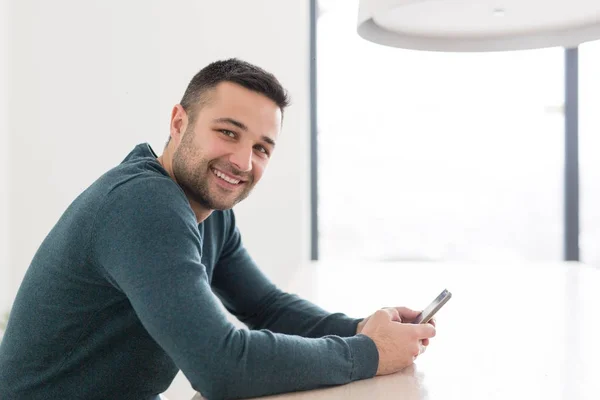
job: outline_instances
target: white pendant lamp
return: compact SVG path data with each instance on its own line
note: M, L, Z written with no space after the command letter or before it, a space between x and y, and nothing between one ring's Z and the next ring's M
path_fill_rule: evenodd
M473 52L519 50L560 46L565 47L574 47L584 42L600 39L600 0L360 0L357 31L362 38L383 45L408 49L455 52Z

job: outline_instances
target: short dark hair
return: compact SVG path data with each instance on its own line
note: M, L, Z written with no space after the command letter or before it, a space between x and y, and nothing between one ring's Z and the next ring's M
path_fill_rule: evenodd
M210 100L203 94L213 89L221 82L232 82L253 91L264 95L276 103L283 113L284 109L289 105L289 98L287 92L273 74L245 61L235 58L213 62L202 69L191 79L180 103L187 114L191 125L194 121L199 108Z

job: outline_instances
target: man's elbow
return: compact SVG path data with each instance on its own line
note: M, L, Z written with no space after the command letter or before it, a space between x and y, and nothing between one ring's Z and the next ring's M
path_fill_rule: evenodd
M240 380L236 380L235 377L240 372L232 371L228 371L217 368L202 376L192 377L189 378L192 388L202 395L203 399L210 400L231 400L246 397L251 397L250 388L244 388L243 384Z
M233 330L225 338L216 351L212 352L207 358L211 360L195 373L186 374L193 388L208 400L230 400L246 397L253 397L259 390L242 366L247 365L246 360L248 347L247 342L247 330ZM190 371L193 366L188 364L188 368L181 368Z

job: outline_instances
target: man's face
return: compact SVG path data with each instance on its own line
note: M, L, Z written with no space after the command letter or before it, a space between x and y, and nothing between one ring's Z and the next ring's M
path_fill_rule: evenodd
M281 111L275 102L265 96L230 82L222 82L207 96L211 99L196 112L196 118L193 124L188 124L173 157L173 172L176 180L190 198L209 210L223 210L231 208L246 197L261 178L270 158L281 127Z

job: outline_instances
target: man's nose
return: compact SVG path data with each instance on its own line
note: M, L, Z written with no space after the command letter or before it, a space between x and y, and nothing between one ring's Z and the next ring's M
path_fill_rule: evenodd
M252 146L242 145L236 147L236 151L231 154L230 158L230 162L238 169L243 172L251 171L252 167L252 159L253 151Z

